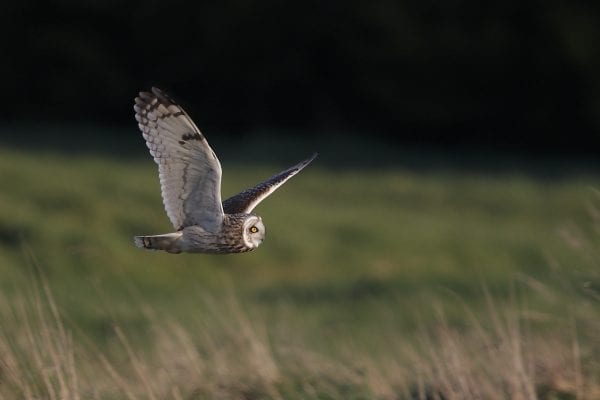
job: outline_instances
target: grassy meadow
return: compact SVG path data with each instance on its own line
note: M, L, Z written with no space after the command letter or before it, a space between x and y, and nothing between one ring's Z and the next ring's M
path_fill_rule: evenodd
M327 152L255 210L264 220L268 237L258 250L237 256L173 255L135 249L132 235L165 233L172 229L162 207L156 169L149 157L110 157L101 155L19 150L0 148L0 399L537 399L600 399L600 175L584 171L550 175L519 169L496 171L446 167L416 168L401 164L333 168ZM292 154L286 163L264 164L221 158L224 170L223 193L225 198L292 164L307 154Z

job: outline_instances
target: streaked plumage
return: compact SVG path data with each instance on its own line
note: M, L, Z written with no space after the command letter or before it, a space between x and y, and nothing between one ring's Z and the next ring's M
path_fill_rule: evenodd
M188 252L211 253L234 253L252 250L261 244L266 233L261 218L252 214L252 210L262 201L311 162L317 154L257 185L221 202L221 166L219 160L198 128L185 111L163 92L154 87L151 92L141 92L135 100L135 117L151 154L158 165L162 196L166 212L176 231L168 234L148 236L135 236L135 242L138 247L167 251L173 253Z

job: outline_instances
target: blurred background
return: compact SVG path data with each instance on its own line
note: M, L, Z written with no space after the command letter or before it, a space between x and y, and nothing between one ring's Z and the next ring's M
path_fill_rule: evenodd
M301 130L304 137L336 132L367 134L397 145L409 143L440 147L472 146L526 152L595 152L600 141L600 53L598 49L600 5L587 2L563 2L509 1L484 5L475 1L432 2L428 1L320 2L242 1L170 2L154 1L99 1L5 2L0 13L3 89L1 119L4 124L34 123L89 124L132 128L131 99L140 90L156 85L171 93L192 111L201 129L235 137L266 129Z
M473 1L197 1L63 1L0 3L0 74L3 78L0 118L0 398L303 398L419 399L432 398L600 398L598 377L600 203L600 2L506 1L489 4ZM162 207L157 172L133 118L133 97L154 85L165 90L185 108L208 139L224 166L223 198L230 196L318 151L320 157L255 210L264 219L268 234L263 246L252 253L230 256L172 255L135 249L131 236L172 230Z

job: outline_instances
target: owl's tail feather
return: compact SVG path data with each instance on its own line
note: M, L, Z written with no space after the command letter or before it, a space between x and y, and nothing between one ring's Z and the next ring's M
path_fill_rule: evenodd
M162 250L166 251L170 253L180 253L182 250L180 246L179 240L182 236L182 232L174 232L174 233L146 236L135 236L134 239L135 245L140 248L155 250Z

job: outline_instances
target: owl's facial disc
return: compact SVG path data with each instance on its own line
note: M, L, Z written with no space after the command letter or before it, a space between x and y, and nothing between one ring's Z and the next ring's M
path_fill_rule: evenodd
M243 239L246 246L253 249L258 247L264 239L266 233L264 225L261 218L255 215L251 215L244 221L243 228Z

